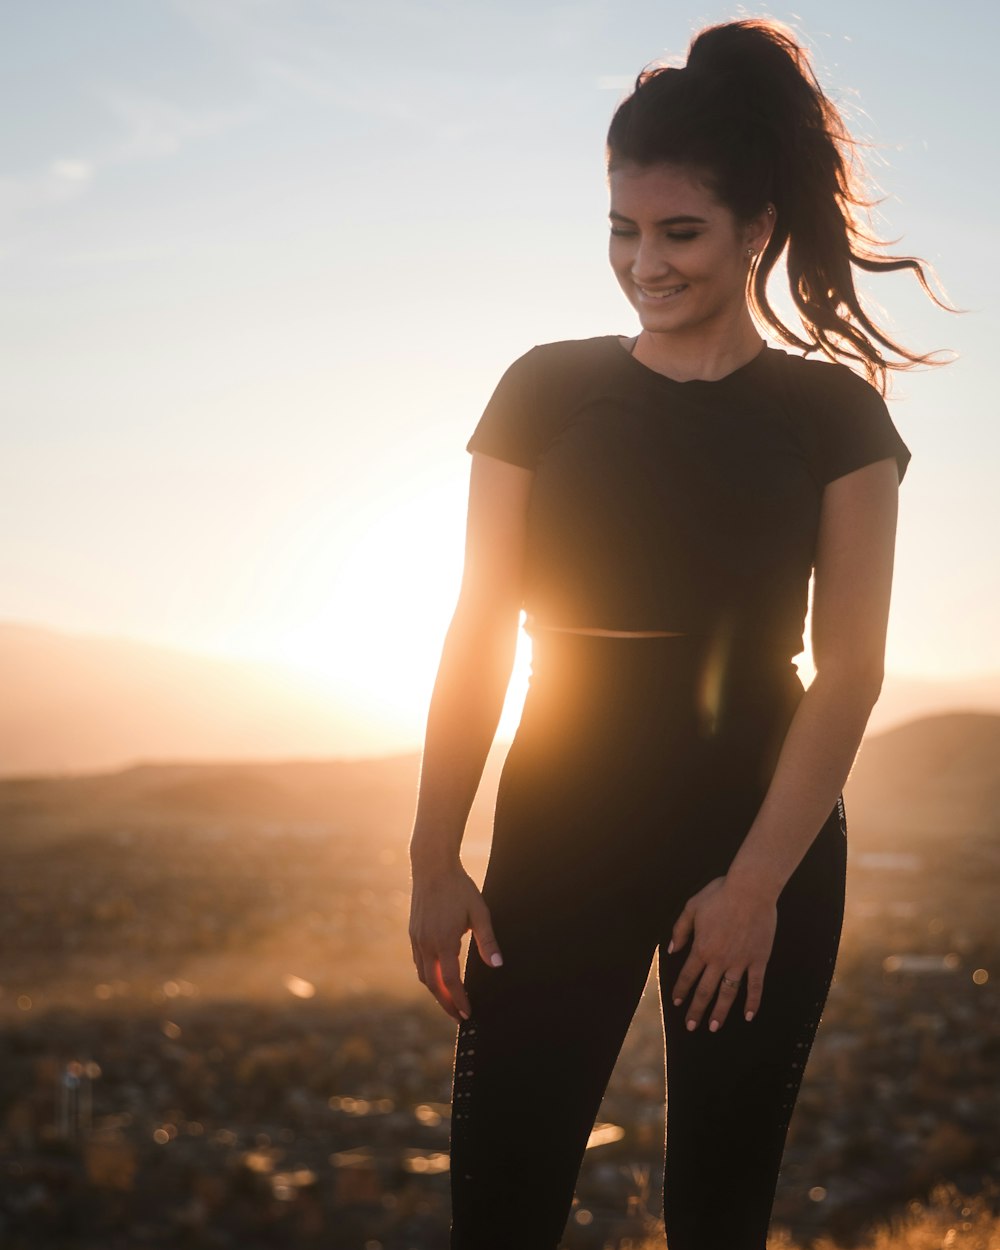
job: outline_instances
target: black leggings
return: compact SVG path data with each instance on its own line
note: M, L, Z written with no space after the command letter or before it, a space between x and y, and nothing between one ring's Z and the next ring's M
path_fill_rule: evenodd
M664 1218L670 1250L764 1250L788 1125L834 971L843 918L848 829L841 795L778 898L776 933L758 1014L745 1022L746 976L719 1032L708 1032L709 1009L692 1033L685 1028L685 1002L675 1008L670 993L691 946L666 954L672 928L687 898L727 870L763 800L802 687L790 659L760 645L712 651L699 637L622 638L540 631L533 638L532 676L520 722L500 779L489 864L482 888L505 964L488 969L471 940L463 971L472 1015L458 1027L452 1097L451 1148L452 1250L556 1250L567 1221L586 1144L658 947L667 1077Z

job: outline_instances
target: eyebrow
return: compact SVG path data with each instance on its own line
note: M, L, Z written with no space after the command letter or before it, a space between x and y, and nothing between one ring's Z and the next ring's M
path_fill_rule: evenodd
M658 226L667 226L683 224L709 224L707 220L693 215L679 215L663 219L654 224ZM610 210L609 217L613 220L636 224L633 220L614 210Z

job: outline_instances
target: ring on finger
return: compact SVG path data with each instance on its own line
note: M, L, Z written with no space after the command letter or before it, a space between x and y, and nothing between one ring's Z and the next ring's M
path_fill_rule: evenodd
M740 980L733 980L724 975L721 978L723 983L727 985L727 986L736 987L740 984Z

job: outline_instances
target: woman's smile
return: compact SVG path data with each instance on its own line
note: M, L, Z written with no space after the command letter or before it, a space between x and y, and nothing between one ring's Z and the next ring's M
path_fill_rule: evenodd
M640 298L658 303L673 299L687 289L687 284L679 284L666 288L656 289L643 286L635 283L635 288Z

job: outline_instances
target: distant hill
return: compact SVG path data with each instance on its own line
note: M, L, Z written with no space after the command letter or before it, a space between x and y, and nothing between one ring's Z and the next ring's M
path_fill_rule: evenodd
M397 848L409 838L417 792L420 756L416 753L369 759L256 763L228 762L136 765L116 772L0 780L0 825L9 844L59 840L66 836L121 829L199 827L209 829L306 832L329 838L343 835ZM891 846L983 835L1000 838L1000 783L995 762L1000 758L1000 714L957 713L928 717L865 739L845 791L851 845ZM465 848L476 855L489 845L493 802L507 745L499 743L491 753L468 825Z
M880 734L866 736L845 791L849 829L878 829L883 835L904 834L910 840L947 833L1000 835L1000 716L991 713L957 712L924 717Z
M145 760L264 759L286 756L357 757L379 754L385 730L368 722L328 685L283 665L222 660L131 640L73 635L35 626L0 622L0 777L74 773L118 768Z
M145 829L175 830L181 827L200 827L208 830L311 833L323 838L347 836L397 848L408 843L416 803L420 758L416 753L359 760L293 761L266 763L141 764L114 772L67 776L0 779L0 824L8 847L60 841L67 836ZM465 848L479 854L488 846L492 824L492 809L506 748L502 743L491 752L468 824Z
M385 728L369 720L340 693L321 680L277 664L233 662L127 639L77 635L29 624L0 621L0 777L51 776L113 770L149 761L263 761L281 758L354 759L385 754ZM869 724L869 737L913 719L941 713L966 712L1000 713L1000 675L937 681L888 675ZM258 808L284 799L260 791L255 798ZM224 807L232 800L217 790L215 802ZM207 792L198 801L203 805L212 803Z
M412 820L419 763L416 755L357 761L310 761L279 763L208 763L136 765L113 773L0 780L0 824L9 836L37 838L103 830L200 825L209 828L272 830L288 828L331 836L341 832L370 837L391 827L399 838L402 823Z

